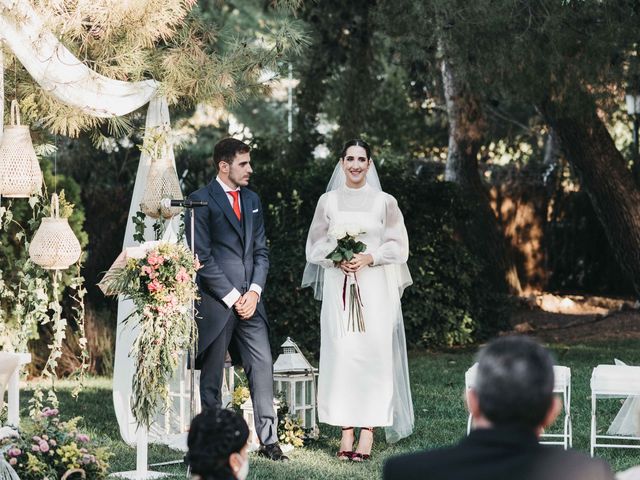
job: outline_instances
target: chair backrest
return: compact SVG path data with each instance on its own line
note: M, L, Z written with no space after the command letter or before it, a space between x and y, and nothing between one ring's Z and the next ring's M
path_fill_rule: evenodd
M571 377L571 371L569 367L556 365L554 367L554 393L560 393L564 392L566 386L570 385ZM478 365L476 361L465 373L465 384L467 389L475 387Z
M592 371L591 384L592 391L603 393L634 395L640 395L640 367L636 366L616 365L599 365Z
M5 352L0 352L0 409L2 409L4 402L4 396L7 385L11 377L19 366L21 357L20 354Z

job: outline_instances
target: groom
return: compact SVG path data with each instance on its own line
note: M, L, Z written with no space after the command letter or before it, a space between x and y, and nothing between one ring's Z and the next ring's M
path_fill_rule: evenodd
M277 419L273 405L273 368L268 336L267 316L261 298L267 275L269 263L262 208L258 195L246 187L252 172L249 145L232 138L226 138L215 144L213 158L218 174L209 184L190 195L190 200L207 201L209 206L195 211L195 249L202 267L196 273L201 298L197 304L198 348L195 367L201 369L200 392L203 408L220 407L222 379L225 356L228 349L238 353L248 379L255 415L255 429L261 443L260 454L273 460L289 460L283 454L277 442ZM187 236L190 243L190 225L186 225Z

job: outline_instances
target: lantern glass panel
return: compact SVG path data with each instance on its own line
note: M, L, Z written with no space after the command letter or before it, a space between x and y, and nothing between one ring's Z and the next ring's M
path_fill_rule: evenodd
M283 382L280 382L280 391L283 392L285 397L288 403L289 399L290 386L289 382L285 381L281 381Z
M305 405L312 405L312 388L313 390L312 381L308 380L304 383L306 384L305 393Z
M312 423L312 409L307 409L305 412L305 420L304 424L305 428L311 428L313 424Z
M303 404L303 387L304 383L302 382L295 382L295 406L299 406Z

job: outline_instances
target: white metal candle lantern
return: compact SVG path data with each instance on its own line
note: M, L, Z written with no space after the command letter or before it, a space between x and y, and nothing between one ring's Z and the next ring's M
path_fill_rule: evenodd
M247 424L249 431L249 437L247 441L249 445L249 450L255 450L260 445L260 441L255 430L255 417L251 398L248 398L241 406L243 418Z
M304 356L295 342L288 338L282 345L283 352L278 357L274 365L274 392L279 393L283 392L291 414L297 416L303 428L313 434L317 434L316 409L316 386L317 368L313 367Z
M21 125L18 102L14 99L11 104L11 124L5 126L0 145L0 195L12 198L26 198L39 192L42 185L43 178L39 163L33 147L29 126Z
M51 200L51 216L43 218L40 226L36 232L29 247L29 256L33 262L45 269L56 270L62 270L66 269L80 258L81 252L81 247L77 238L69 225L67 218L60 218L59 213L59 202L57 194L53 194Z

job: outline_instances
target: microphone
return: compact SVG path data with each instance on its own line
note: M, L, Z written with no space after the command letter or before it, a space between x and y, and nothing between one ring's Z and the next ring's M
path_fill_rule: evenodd
M166 208L174 207L193 208L207 206L209 202L205 201L201 201L185 199L175 199L165 198L160 201L161 207Z

